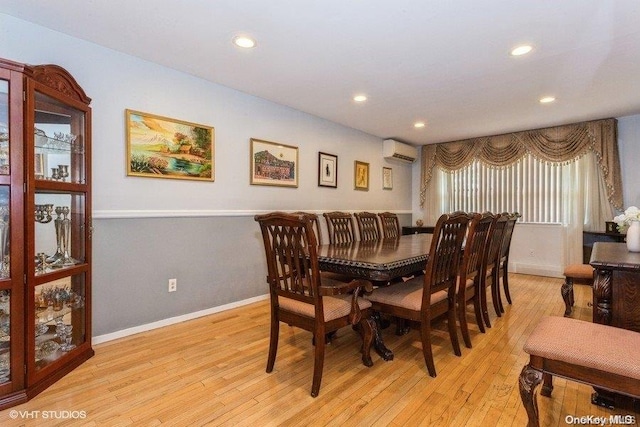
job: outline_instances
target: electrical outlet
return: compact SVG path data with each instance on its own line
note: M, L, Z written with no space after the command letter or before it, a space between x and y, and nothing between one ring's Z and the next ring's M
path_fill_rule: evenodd
M175 292L177 289L177 279L173 278L175 279L169 279L168 284L168 292Z

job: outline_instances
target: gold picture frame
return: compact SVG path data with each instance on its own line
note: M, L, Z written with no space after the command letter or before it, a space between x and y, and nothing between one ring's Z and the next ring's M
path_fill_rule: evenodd
M127 109L125 110L126 122L127 162L127 175L131 176L208 181L214 181L214 127L207 126Z
M250 185L257 185L280 186L297 188L299 172L298 165L298 147L278 143L259 139L250 138Z
M354 164L354 190L367 191L369 190L369 163L364 162L356 160Z
M383 167L382 170L382 186L383 190L392 190L393 188L393 172L392 168L388 167Z

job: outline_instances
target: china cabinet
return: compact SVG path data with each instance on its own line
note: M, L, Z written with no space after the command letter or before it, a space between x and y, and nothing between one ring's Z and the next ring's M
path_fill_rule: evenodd
M53 65L30 66L0 59L0 409L26 401L49 386L93 355L91 344L91 236L90 153L91 119L90 100L72 76L63 68Z

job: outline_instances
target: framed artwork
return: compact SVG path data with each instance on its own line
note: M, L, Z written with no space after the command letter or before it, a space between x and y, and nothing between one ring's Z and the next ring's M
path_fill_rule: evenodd
M298 147L291 146L263 140L251 138L250 143L250 185L267 185L291 187L298 187Z
M354 186L355 190L368 191L369 189L369 163L359 161L355 161L354 170Z
M131 176L195 180L214 181L214 127L207 126L126 109L127 170L127 175Z
M47 165L45 163L45 155L41 153L35 153L34 166L34 174L36 179L44 179Z
M391 190L393 189L392 168L387 167L383 167L382 170L382 177L383 181L382 186L383 190Z
M335 155L319 152L318 171L318 186L337 188L337 167L338 157Z

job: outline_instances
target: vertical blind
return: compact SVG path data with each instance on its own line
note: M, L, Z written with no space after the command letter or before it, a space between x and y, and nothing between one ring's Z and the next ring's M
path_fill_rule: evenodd
M469 212L519 212L522 216L520 221L542 223L561 223L563 216L562 210L563 204L562 164L545 162L537 160L530 155L526 155L519 161L507 167L491 167L477 160L466 167L446 174L448 178L448 205L452 211L459 210Z

